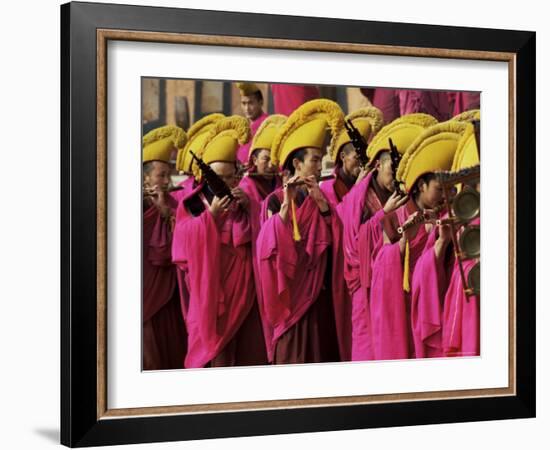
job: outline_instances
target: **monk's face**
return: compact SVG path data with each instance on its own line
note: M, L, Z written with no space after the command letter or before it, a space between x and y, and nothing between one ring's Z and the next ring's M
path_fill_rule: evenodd
M380 155L376 163L377 175L376 179L379 185L389 191L393 191L394 189L393 182L394 178L392 169L391 164L391 157L389 153L384 151Z
M443 189L441 184L437 179L432 179L427 183L424 181L420 181L419 188L420 196L420 200L426 208L432 209L441 203L443 199Z
M321 175L322 165L322 153L320 149L316 148L307 148L305 156L303 162L296 158L295 157L293 161L295 169L295 173L300 176L304 178L313 175L318 179L319 179Z
M270 155L270 150L266 149L261 149L255 153L257 154L252 155L252 163L255 167L258 174L263 176L270 177L274 176L275 172L275 167L272 165Z
M261 100L255 95L248 96L241 96L241 107L243 112L247 119L252 121L256 119L261 115L262 111L263 104L263 100Z
M153 187L157 185L162 189L165 190L167 189L171 182L171 168L169 164L161 161L154 161L148 164L148 168L146 172L144 172L144 185L149 187Z
M215 173L227 184L229 188L233 188L237 186L239 181L236 175L236 168L234 162L214 162L209 164Z
M346 143L342 148L340 152L340 156L342 163L342 167L345 173L350 176L357 178L360 172L360 161L356 151L352 143Z

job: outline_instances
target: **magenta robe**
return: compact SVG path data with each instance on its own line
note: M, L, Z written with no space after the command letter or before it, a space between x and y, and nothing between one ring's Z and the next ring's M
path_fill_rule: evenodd
M182 187L183 189L171 192L171 196L175 199L177 203L180 203L185 196L191 191L193 190L194 179L193 176L189 176L189 177L183 180L179 183L178 182L178 186Z
M372 336L369 301L372 275L372 266L383 241L382 222L384 215L383 207L372 187L374 172L370 172L359 184L354 186L338 207L343 224L344 274L345 281L352 296L352 360L370 360L375 358L372 346ZM362 217L366 207L369 212L368 219L362 223Z
M453 243L449 243L445 253L451 257L444 256L437 261L434 247L438 234L437 229L435 229L430 233L423 252L415 266L412 278L411 297L411 322L415 353L415 358L439 357L443 356L442 342L443 318L443 307L445 294L447 290L450 271L453 259L450 253Z
M282 114L288 116L297 108L308 101L321 97L317 86L305 85L279 84L271 84L271 88L273 96L274 106L274 112L277 114Z
M344 278L342 272L344 265L344 248L342 242L343 225L337 208L340 202L334 189L335 179L323 181L320 185L320 189L328 202L332 211L338 213L332 218L331 227L333 241L332 250L332 276L333 304L335 323L340 357L341 361L352 361L352 299Z
M244 176L239 185L248 196L250 204L248 209L249 215L249 220L251 228L251 237L253 261L254 277L257 299L261 298L262 293L260 285L261 283L260 271L258 265L258 261L255 256L257 252L257 246L256 242L261 228L261 219L262 203L264 199L258 188L255 181L250 177ZM266 346L266 348L271 339L271 328L267 321L263 307L263 303L258 299L259 313L262 321L262 325ZM281 180L278 176L276 180L275 188L279 188L281 184Z
M449 285L445 296L443 316L443 351L445 356L480 356L480 297L477 295L466 296L464 292L457 260L455 262ZM470 271L477 261L476 259L462 261L466 281ZM480 224L479 218L471 223L474 224Z
M195 218L182 203L178 206L172 251L173 262L182 270L186 283L188 299L185 316L188 333L188 351L185 361L185 368L194 368L203 367L219 356L237 333L251 312L254 302L254 286L252 264L250 225L246 214L241 210L227 213L227 217L221 216L215 219L207 208ZM200 185L188 195L195 195L204 187ZM235 350L246 353L247 348ZM259 336L260 343L263 337Z
M414 349L410 316L411 296L403 290L403 259L400 251L399 242L383 244L374 263L372 270L370 305L374 358L378 360L383 359L405 359L414 356ZM409 265L411 284L416 263L423 252L429 235L423 224L409 244L410 250ZM411 199L409 202L398 209L395 214L400 224L404 223L409 215L417 208Z
M154 370L182 368L186 349L186 333L179 306L176 287L176 268L172 265L170 252L172 240L172 234L169 223L161 217L156 207L151 206L144 211L143 224L143 352L144 370ZM168 198L170 205L175 208L175 200Z
M251 136L249 142L245 144L239 146L237 153L237 159L244 165L248 165L249 161L249 151L252 140L256 132L260 126L263 122L269 115L263 112L259 117L252 121L250 123Z
M262 211L263 222L257 241L257 255L261 281L261 300L267 321L270 328L268 347L268 359L273 361L277 345L282 336L306 316L321 296L332 238L331 224L335 211L331 216L323 217L316 203L311 197L307 196L301 206L296 208L296 215L301 237L301 241L294 241L291 218L284 224L279 214L274 214L267 219L267 207L270 197L276 195L282 202L283 193L279 188L264 201ZM305 335L303 339L321 341L324 330L317 329L315 335ZM304 362L320 362L317 360Z

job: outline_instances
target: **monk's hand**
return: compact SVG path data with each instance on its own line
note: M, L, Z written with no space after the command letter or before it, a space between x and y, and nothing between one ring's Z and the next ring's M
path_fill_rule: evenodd
M319 187L319 185L315 176L312 175L305 178L304 179L305 184L308 191L308 193L317 204L321 212L325 212L329 210L328 204Z
M299 181L300 177L301 176L295 175L287 179L287 180L283 185L283 190L284 196L283 201L287 206L291 200L295 200L297 191L297 186L295 182Z
M229 210L230 205L232 200L229 196L225 196L221 199L215 195L209 208L210 212L213 217L217 217L221 214Z
M396 210L407 202L408 198L406 195L402 196L396 191L393 191L391 195L386 202L383 209L385 214L388 214Z
M443 223L438 226L438 230L439 238L437 238L443 242L448 243L452 238L452 229L450 225L448 224Z
M414 213L409 216L402 226L404 230L403 232L402 239L406 240L410 240L416 236L416 234L421 224L419 223L415 225L410 226L409 224L415 220L418 220L417 217L420 213L419 211L415 211Z
M370 172L366 167L362 166L359 173L357 178L355 182L355 184L359 184L368 174Z
M236 187L231 190L232 195L235 197L236 201L242 208L247 209L249 205L249 199L246 193L240 187Z
M148 197L151 202L159 211L162 216L168 216L171 214L171 210L168 204L167 196L169 195L167 192L167 187L156 184L147 188L148 193Z

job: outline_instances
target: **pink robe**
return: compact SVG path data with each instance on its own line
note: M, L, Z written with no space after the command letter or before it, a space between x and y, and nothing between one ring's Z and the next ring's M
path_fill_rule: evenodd
M177 213L172 250L172 257L174 262L182 272L186 284L188 298L185 317L189 337L185 368L203 367L219 357L221 364L240 364L234 355L238 352L244 359L249 351L246 341L237 336L246 320L253 315L254 296L250 227L247 216L241 209L222 215L215 219L207 208L195 218L187 209L184 203L180 203ZM200 185L187 196L197 195L204 187ZM226 356L224 352L229 344L231 354ZM234 337L242 348L235 348ZM263 341L261 335L253 342Z
M143 224L143 352L144 370L156 370L182 368L186 349L186 333L179 306L176 287L176 268L172 265L170 252L172 240L172 234L169 223L160 216L158 209L154 206L150 206L144 211ZM171 207L175 207L175 202L170 198Z
M244 165L248 165L249 161L249 151L252 140L256 132L260 126L263 122L269 115L263 112L259 117L252 121L250 123L251 136L249 142L240 146L237 152L237 159Z
M332 242L331 227L332 216L323 217L316 203L311 197L307 196L301 206L296 208L296 215L301 237L301 241L294 241L291 218L285 224L278 213L267 218L267 207L270 197L275 195L282 201L282 190L278 189L264 201L262 211L263 223L257 241L257 255L261 281L261 299L270 331L270 340L267 347L269 360L273 362L280 339L286 339L285 335L302 320L308 321L307 326L299 329L308 331L299 340L310 342L307 347L321 349L314 355L301 355L299 361L281 361L285 362L320 362L323 358L323 350L320 345L328 333L318 321L320 317L319 311L322 307L320 298L330 294L324 286L330 246ZM310 311L316 315L309 320Z
M468 297L464 293L460 274L458 266L458 262L455 261L448 289L445 295L443 317L443 351L446 356L480 356L480 297L477 295L472 295ZM470 271L477 261L476 259L472 259L463 261L463 268L466 281ZM472 224L480 224L479 219L476 219Z
M400 111L401 116L412 113L425 113L431 115L441 122L450 119L452 113L449 101L448 93L444 91L413 90L402 89L396 91L399 99Z
M338 210L343 223L343 249L344 257L343 274L348 288L352 296L352 309L351 313L352 331L352 360L358 361L375 359L372 344L372 336L369 301L373 263L383 242L382 223L384 216L383 206L372 187L374 172L370 172L359 184L355 185L339 206ZM366 206L370 214L368 219L362 223L362 216Z
M414 355L414 350L410 315L411 307L411 296L403 290L403 258L400 251L399 242L383 244L379 251L373 266L370 297L370 306L374 359L381 360L409 358ZM411 284L413 277L416 263L423 252L429 235L424 225L421 225L416 235L409 243L410 250L409 265ZM398 209L395 214L400 224L404 223L408 217L415 209L414 203L412 200Z
M320 189L331 207L331 210L337 213L332 219L331 224L333 241L332 264L332 274L333 306L336 330L338 341L339 353L341 361L352 361L352 299L344 278L342 274L342 267L344 267L344 250L342 242L343 225L337 209L340 201L334 189L335 179L323 181L320 185Z
M453 92L451 96L454 105L453 110L452 116L455 116L465 111L476 109L480 109L480 93L476 92L464 92Z
M250 177L244 176L239 185L248 196L250 201L248 210L251 229L251 239L253 260L254 278L256 290L256 296L258 300L259 312L262 321L262 325L265 341L266 348L271 339L271 329L268 324L263 307L263 303L259 300L262 294L260 285L261 281L260 272L257 259L255 256L257 252L257 240L261 226L261 219L262 203L264 199L258 188L255 181ZM281 184L280 178L277 178L275 188L279 188Z
M189 177L185 179L178 183L178 186L182 187L183 189L175 191L172 192L171 195L176 201L178 203L182 202L181 201L188 193L189 192L193 190L194 179L193 176L187 176Z
M434 247L438 234L436 228L430 234L424 250L415 267L412 279L411 302L411 322L416 358L439 357L443 356L442 344L443 316L443 309L444 299L448 284L449 274L452 263L452 257L446 257L452 248L452 243L447 244L446 255L437 261Z
M282 114L288 116L296 109L303 104L310 100L316 99L320 97L319 89L315 86L307 85L277 84L271 84L271 88L273 96L274 106L274 112L277 114Z

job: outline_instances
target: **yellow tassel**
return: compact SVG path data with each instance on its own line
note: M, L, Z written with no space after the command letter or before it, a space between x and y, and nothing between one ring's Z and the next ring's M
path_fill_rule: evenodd
M409 275L409 261L410 253L409 242L407 239L406 243L405 252L404 262L403 279L403 287L404 291L408 293L410 292Z
M292 198L291 203L292 224L293 226L293 237L295 241L300 241L301 239L297 222L296 213L296 209L294 200Z

